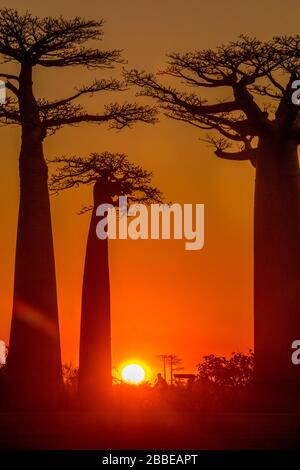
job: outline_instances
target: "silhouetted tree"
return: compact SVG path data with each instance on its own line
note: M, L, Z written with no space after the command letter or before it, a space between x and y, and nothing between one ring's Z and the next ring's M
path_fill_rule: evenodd
M253 374L254 356L251 350L247 354L241 353L232 353L231 357L227 359L223 356L216 356L212 354L204 357L204 361L197 365L198 371L198 379L206 383L206 381L219 387L236 387L243 388L251 383L253 379Z
M300 202L299 164L297 150L300 140L299 106L292 103L292 84L299 74L300 60L300 36L278 37L266 42L241 36L239 40L219 47L215 50L202 50L183 54L177 53L170 54L167 69L157 74L165 78L161 83L156 76L134 70L126 73L127 81L142 88L140 94L154 98L168 117L190 124L198 128L212 131L206 140L214 146L216 157L233 161L250 161L255 168L254 265L254 308L255 370L256 384L290 386L300 384L300 369L291 364L291 344L300 326L299 306L300 302ZM178 88L165 84L168 76L172 83L180 83ZM207 99L198 94L204 91L209 92Z
M20 200L16 254L13 310L8 365L9 398L13 399L20 406L45 406L56 401L62 388L62 380L55 269L49 199L47 181L48 174L43 152L43 142L46 136L52 134L65 125L72 125L84 122L109 123L111 127L120 129L137 121L153 122L152 110L133 104L111 104L105 106L102 113L91 115L76 99L99 92L124 90L122 83L113 79L97 79L93 83L76 89L72 96L52 101L36 98L33 88L33 70L42 67L49 69L54 67L83 66L100 70L114 67L121 60L119 50L104 51L91 47L91 42L102 38L102 21L82 19L78 17L68 20L48 17L40 19L27 12L23 15L12 9L0 9L0 54L4 63L13 62L19 66L18 74L0 72L0 77L7 80L6 86L10 93L6 105L0 107L0 122L6 124L17 124L21 126L22 134L20 157Z
M96 214L96 209L100 204L107 203L113 206L118 205L118 196L127 196L129 203L144 203L159 202L163 199L160 191L151 185L152 174L138 166L130 163L124 154L99 153L93 153L87 158L82 157L56 158L53 162L63 165L51 179L50 184L51 191L56 192L83 184L93 185L94 204L90 207L85 207L83 211L92 210L90 225L87 243L84 272L82 294L79 370L79 392L82 402L89 406L103 405L110 396L112 383L111 340L110 291L108 249L108 239L98 239L96 232L96 226L101 219Z

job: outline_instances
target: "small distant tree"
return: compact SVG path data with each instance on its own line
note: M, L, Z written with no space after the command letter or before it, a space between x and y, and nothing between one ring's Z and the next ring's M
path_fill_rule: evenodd
M0 409L2 408L3 402L3 396L4 386L5 374L7 370L6 363L7 358L8 348L4 342L0 340Z
M152 173L130 162L125 154L113 154L105 152L100 154L93 153L87 158L83 157L57 158L51 161L59 166L50 181L51 192L55 193L82 185L91 185L93 189L94 202L92 206L83 208L82 212L92 211L86 251L82 293L79 370L79 392L82 402L90 406L103 406L111 394L112 376L111 349L110 281L109 276L108 239L98 239L96 232L97 223L102 219L96 216L96 208L104 202L118 207L118 197L127 196L129 203L141 203L162 202L162 193L151 184Z
M248 385L249 385L253 378L254 355L251 349L247 354L243 353L233 353L229 359L223 356L216 356L212 354L203 357L204 361L197 365L198 371L198 379L204 382L207 382L221 388L243 388Z
M170 384L173 385L174 373L176 371L184 369L182 368L184 367L179 367L182 362L182 359L178 356L174 354L170 354L168 355L167 356L166 361L169 366L170 370Z
M67 386L71 386L78 381L78 367L74 366L72 362L67 362L69 363L65 363L62 365L62 369L64 384Z
M8 352L8 348L4 341L0 340L0 369L5 367L7 359Z
M74 366L72 362L67 362L69 363L64 363L62 366L62 370L63 378L65 389L67 396L72 397L76 396L78 388L78 367Z

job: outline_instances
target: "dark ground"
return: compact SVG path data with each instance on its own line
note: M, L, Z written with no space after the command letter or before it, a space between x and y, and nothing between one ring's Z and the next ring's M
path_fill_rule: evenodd
M295 449L300 448L300 413L295 414L289 413L276 414L272 413L211 413L184 411L180 412L166 411L156 413L152 411L134 412L129 412L112 416L103 413L81 412L25 413L0 412L0 449L156 449L221 449Z

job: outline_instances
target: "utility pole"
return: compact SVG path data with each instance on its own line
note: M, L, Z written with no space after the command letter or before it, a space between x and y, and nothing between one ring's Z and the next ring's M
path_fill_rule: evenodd
M174 371L181 370L184 368L182 367L175 367L182 363L182 359L178 356L174 354L162 354L158 356L162 361L163 363L163 372L164 380L167 381L167 366L171 367L170 368L170 384L173 385L173 377Z
M165 381L167 380L166 373L166 369L167 361L169 357L169 354L164 354L157 356L162 360L163 364L163 376Z

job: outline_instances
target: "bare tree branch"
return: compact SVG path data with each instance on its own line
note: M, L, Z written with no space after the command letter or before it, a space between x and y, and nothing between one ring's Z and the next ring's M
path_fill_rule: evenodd
M11 97L6 98L6 103L0 106L0 124L5 125L13 124L17 124L20 125L21 123L21 119L19 111L18 103Z
M291 103L291 80L300 69L300 36L275 38L265 42L242 35L238 40L211 50L188 52L184 54L175 53L168 55L168 65L164 71L159 71L156 76L137 70L125 71L124 76L127 83L138 86L139 90L138 95L154 98L167 117L188 123L201 129L216 130L223 138L244 143L255 136L259 138L270 135L283 135L287 138L297 139L299 108ZM201 95L201 91L209 89L215 92L215 98L210 92L210 102ZM255 101L255 95L268 98L268 102ZM217 93L221 88L223 92L222 101ZM239 154L235 157L246 158L246 153ZM224 101L224 91L228 90L228 97ZM271 106L270 99L278 106ZM173 85L177 79L177 88ZM169 77L170 83L165 82ZM223 153L218 153L224 157Z
M69 97L61 100L57 100L52 102L44 102L40 107L40 111L46 111L50 109L59 108L64 105L71 102L84 95L87 94L91 96L95 93L102 91L124 91L125 89L124 85L118 80L114 79L107 80L103 79L95 80L91 85L87 86L83 86L77 89L76 88L76 93Z
M19 92L18 88L13 85L13 84L8 81L6 83L6 88L8 89L17 97L19 96Z
M256 164L258 153L257 149L244 149L239 152L226 152L222 150L218 149L215 152L216 156L223 159L238 161L244 161L248 160L253 163L254 167Z
M156 110L148 106L143 106L133 103L134 104L124 103L125 104L112 103L104 107L104 114L92 114L88 113L80 106L69 105L67 104L53 110L51 114L47 113L44 113L42 124L45 129L54 132L65 125L76 125L84 122L101 124L107 122L109 123L109 127L120 130L125 127L129 127L136 122L155 123L156 121Z
M30 65L39 65L47 67L55 67L79 65L84 65L93 68L112 68L116 62L122 62L119 50L104 51L83 46L88 40L102 40L102 33L103 21L87 20L77 17L68 21L62 17L56 18L48 17L40 19L27 12L23 15L19 15L18 10L5 8L0 10L0 52L4 57L5 61L12 61L25 62Z
M0 78L6 78L8 80L14 80L19 81L19 77L15 75L12 74L0 73Z

